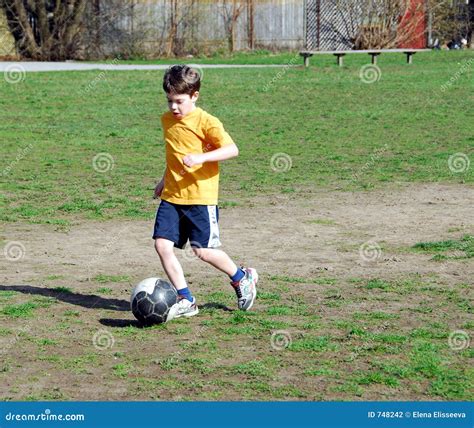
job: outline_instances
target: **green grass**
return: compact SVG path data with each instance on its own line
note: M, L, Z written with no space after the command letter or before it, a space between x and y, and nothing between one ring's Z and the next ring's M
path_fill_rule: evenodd
M419 378L420 375L430 380L429 391L435 395L447 399L467 399L472 398L472 393L474 384L472 376L472 368L470 371L471 377L468 373L462 374L457 370L450 367L449 361L440 354L440 347L432 343L422 342L417 342L414 346L410 355L411 365L413 370Z
M372 279L367 282L366 287L366 288L370 290L374 289L387 290L392 289L392 287L390 283L386 281L379 279Z
M295 311L291 308L286 306L275 306L267 309L267 314L270 315L294 315Z
M361 313L357 312L353 314L353 318L356 319L364 319L373 320L378 322L380 320L385 320L398 319L400 316L397 314L391 314L379 311L374 311L376 312L369 312L365 313L363 312Z
M56 301L53 299L37 297L30 302L19 304L9 304L4 306L0 311L0 315L4 315L8 317L15 318L29 318L33 317L35 310L39 308L43 308L48 307Z
M367 284L382 280L366 278L346 280L354 288L349 296L345 291L346 281L328 291L354 306L356 292L365 303L378 304L375 310L333 309L323 299L316 314L309 311L297 287L289 292L276 292L278 282L265 284L266 298L258 301L259 310L252 312L203 311L199 318L177 320L172 323L149 328L130 326L108 329L115 339L114 348L95 352L91 342L93 334L88 328L81 337L80 329L72 338L69 332L77 329L71 322L63 327L57 322L54 338L47 335L47 331L26 333L10 328L1 332L6 342L14 340L15 348L23 349L29 344L33 346L38 364L43 364L54 374L51 367L66 371L76 381L92 378L98 372L133 399L187 400L191 399L290 400L323 400L329 397L341 400L374 399L376 393L385 399L396 398L399 394L412 395L424 400L472 400L472 370L468 360L474 355L470 349L455 351L449 347L448 338L453 329L464 329L471 337L474 324L467 320L460 323L459 316L465 311L467 284L462 284L454 289L444 287L441 279L413 274L395 279L383 280L382 287L417 289L415 297L441 310L413 312L412 306L418 308L423 305L400 306L402 301L394 299L398 294L377 288L367 289ZM205 300L225 300L225 293L210 287ZM0 368L12 376L19 370L14 361L6 361ZM69 322L83 312L71 309L58 315ZM68 351L79 340L87 347L72 354ZM288 341L275 341L273 335L276 331Z
M108 295L112 294L113 290L110 288L106 287L102 287L98 289L97 288L97 293L101 294Z
M10 291L2 290L0 292L0 300L6 300L10 299L18 294L18 293L14 291Z
M66 317L78 317L80 316L80 312L75 310L67 310L63 312L63 315Z
M133 365L129 363L121 363L113 366L112 369L114 375L121 378L126 378L133 369Z
M184 57L155 59L151 60L138 58L134 59L120 60L115 60L114 63L121 64L176 64L180 63L195 64L286 64L290 62L292 64L298 64L302 63L302 59L297 52L280 52L274 53L267 50L261 49L250 52L235 52L231 53L224 50L218 50L214 53L210 55L200 55L192 58ZM110 63L110 60L100 62Z
M367 281L364 287L365 289L369 290L373 293L380 292L378 291L385 292L395 293L401 295L411 294L412 293L422 291L424 283L418 274L410 276L412 277L393 280L386 280L378 278L374 278Z
M418 251L430 254L435 254L432 260L455 260L466 259L474 257L474 236L470 235L464 235L463 237L457 240L450 240L431 242L422 242L415 244L412 248Z
M286 276L280 275L273 275L269 277L272 281L276 281L290 283L317 284L323 285L326 284L328 285L336 283L336 278L329 278L325 277L315 278L293 277Z
M313 369L309 369L305 370L304 374L308 376L323 376L340 377L339 373L335 371L328 368L323 367L321 368Z
M106 275L100 274L96 276L91 280L101 283L120 282L126 282L130 281L130 280L129 276L125 275ZM102 290L108 290L110 289L102 288Z
M78 374L87 373L92 367L96 367L99 363L99 359L100 355L98 353L88 352L78 356L70 357L65 359L59 358L57 361L59 367L69 370L71 370Z
M125 390L132 399L159 400L217 399L262 400L368 399L402 394L426 400L472 400L472 349L452 350L447 341L453 329L463 329L472 337L474 326L469 317L472 312L468 282L416 274L400 274L400 278L368 271L360 278L344 279L344 275L330 276L264 273L255 311L249 313L204 307L199 316L149 328L106 326L105 318L130 319L130 314L100 309L96 312L63 302L57 311L41 311L56 301L36 296L26 301L23 293L0 290L0 335L12 352L0 368L16 380L8 395L18 399L67 399L63 392L49 387L67 371L69 385L86 385L101 376L107 392L105 399L120 399ZM338 196L338 190L362 191L400 182L473 183L473 168L457 174L448 168L448 156L462 151L472 159L472 117L473 69L469 69L444 93L441 88L473 52L418 53L412 66L405 65L401 55L383 55L379 62L383 77L376 84L366 85L359 80L359 67L368 61L361 56L349 57L344 68L337 67L332 56L318 58L309 69L291 67L274 80L280 68L218 70L206 69L199 104L221 119L241 149L239 158L222 164L222 208L251 208L256 194L261 202L274 193L301 200L317 186ZM156 203L151 198L153 188L164 167L164 151L159 118L167 106L160 88L162 71L108 72L90 93L82 92L99 72L85 72L28 74L23 82L12 86L1 80L0 151L5 166L12 166L2 178L0 221L47 223L61 230L76 221L115 219L153 219ZM472 258L473 237L464 226L448 233L465 233L446 241L420 243L410 250L433 255L435 259ZM106 296L121 292L111 284L130 282L129 275L95 275L90 291ZM234 296L211 281L196 287L205 302L235 305ZM284 63L292 59L294 52L277 55L236 55L231 58L209 58L201 61ZM37 362L37 373L51 373L50 386L46 385L43 393L22 386L39 383L25 369L20 353ZM105 328L115 337L113 348L95 352L92 341L96 328ZM319 212L304 226L310 233L336 225L327 212ZM92 169L92 158L99 152L111 153L115 166L103 174ZM290 155L293 167L285 173L273 172L269 161L276 152ZM274 346L272 334L280 330L288 340L288 347ZM38 319L42 316L54 322L54 337ZM65 283L63 275L48 275L44 280ZM320 299L307 302L307 290L315 291ZM18 150L32 146L17 163ZM61 285L53 289L62 293L73 291ZM66 390L76 400L72 386Z
M47 346L57 345L58 343L56 340L45 338L41 339L37 339L35 340L38 345L38 346L42 347Z
M358 374L354 377L356 377L355 382L360 385L381 384L386 385L390 387L395 387L399 386L399 381L393 376L386 375L382 373L378 372L363 372Z
M293 341L289 346L289 350L297 352L304 351L311 351L320 352L330 350L336 350L338 346L331 344L331 340L329 336L324 336L316 337L307 335L304 338Z
M268 301L278 301L281 299L281 295L280 293L272 292L268 292L262 291L264 292L259 292L259 297L258 295L259 300Z
M331 56L318 59L317 66L284 68L285 72L275 81L279 68L239 69L206 69L201 92L200 106L219 117L240 148L240 157L222 164L221 197L224 201L238 200L240 205L253 196L291 191L292 197L303 197L316 182L320 188L360 190L382 186L388 182L426 182L473 183L474 167L456 174L448 168L448 158L459 151L472 158L472 92L474 81L471 67L444 93L441 88L459 69L462 63L473 57L472 51L420 53L412 66L407 66L399 55L382 55L380 62L383 77L375 84L364 84L359 77L359 69L368 59L354 54L343 68L336 67ZM90 219L127 218L152 220L156 203L151 199L154 184L164 171L164 151L159 117L168 108L160 89L163 71L110 72L87 94L83 90L99 74L95 71L84 72L30 73L23 82L13 85L1 80L0 154L5 164L4 187L0 201L3 206L1 220L64 225L76 218ZM102 173L93 169L93 157L101 152L110 153L114 162L114 168ZM284 153L291 157L292 169L279 173L272 170L270 162L273 154ZM263 62L290 59L293 53L277 57L264 57ZM256 63L257 57L248 56Z

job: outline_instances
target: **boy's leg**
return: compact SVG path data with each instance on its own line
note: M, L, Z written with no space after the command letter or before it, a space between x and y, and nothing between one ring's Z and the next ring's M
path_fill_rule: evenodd
M213 248L201 248L193 247L194 253L202 260L210 264L228 275L231 280L231 284L234 288L237 295L239 309L245 310L249 310L252 306L255 300L257 292L256 287L258 280L258 275L255 269L249 268L238 268L230 258L224 251Z
M195 298L189 293L181 265L174 253L174 242L163 238L157 238L155 241L155 247L161 261L163 267L168 277L177 290L180 299L179 302L172 307L168 315L168 320L185 316L188 317L195 315L199 312Z
M155 248L160 258L163 267L169 279L178 291L187 287L182 267L173 250L174 246L174 242L167 239L161 238L157 238L155 241Z
M238 268L235 264L225 252L216 248L220 246L218 222L219 212L217 206L194 205L189 207L184 213L190 227L189 239L194 252L201 260L205 261L229 276L231 284L235 291L238 299L238 308L244 310L249 310L253 304L257 295L256 286L258 279L258 275L254 268Z
M213 266L226 274L231 278L237 271L237 266L225 252L221 250L213 248L192 248L197 257Z

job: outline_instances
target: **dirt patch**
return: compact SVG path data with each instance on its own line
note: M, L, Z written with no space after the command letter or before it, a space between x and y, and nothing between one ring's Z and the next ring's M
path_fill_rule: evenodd
M221 210L220 228L225 250L238 262L257 267L271 274L290 274L294 276L310 276L327 271L334 275L346 277L369 276L418 272L422 274L437 273L469 279L469 266L462 262L451 264L449 269L441 263L427 263L431 256L415 254L400 255L400 249L410 247L418 242L442 240L474 233L474 188L467 186L427 184L406 186L401 189L367 192L314 192L299 200L293 196L277 195L255 200L248 206L240 206ZM4 241L20 241L26 248L25 256L19 262L9 263L3 259L1 267L5 283L27 283L32 280L38 280L41 275L62 275L80 282L99 274L114 275L129 275L133 280L163 273L152 244L152 221L115 221L111 222L83 222L73 225L67 233L56 232L51 225L6 224L3 235ZM215 274L207 266L179 253L186 264L185 269L191 276ZM360 246L367 242L375 242L383 249L379 252L368 249L365 259L360 252Z
M9 399L38 398L62 399L179 399L192 396L197 390L201 399L244 399L250 391L234 386L250 378L229 372L228 383L202 384L188 388L182 375L164 368L163 360L167 358L183 359L183 342L191 348L202 343L201 354L212 353L212 322L216 321L212 313L183 326L187 331L170 334L166 329L130 336L123 333L125 328L137 325L128 309L129 294L134 284L146 277L164 275L154 250L151 237L153 221L120 221L100 222L82 221L75 224L66 232L56 231L51 225L7 224L2 235L4 242L20 242L26 252L18 261L0 260L1 290L21 291L22 295L46 299L53 296L60 302L35 313L36 319L15 320L3 317L1 326L14 332L1 337L7 367L2 374L1 394ZM414 243L459 238L466 234L474 234L474 187L457 185L407 185L369 192L334 192L313 190L297 195L278 195L256 198L236 207L221 210L220 228L224 249L234 260L257 268L262 278L261 289L268 292L275 291L274 281L287 282L288 291L283 292L285 299L302 299L309 303L309 311L328 320L336 320L357 312L368 312L382 309L389 313L407 313L431 302L424 297L394 294L389 305L366 299L367 290L362 290L357 281L370 278L382 278L387 281L410 276L439 278L447 287L471 283L474 271L472 262L464 260L444 262L430 261L431 256L410 251ZM269 383L270 392L262 387L260 399L341 399L337 387L343 380L301 376L306 363L296 361L292 370L274 369L281 374ZM185 252L178 252L190 284L200 303L206 304L206 294L216 291L228 291L227 278ZM257 337L239 336L217 344L220 359L234 358L236 362L263 358L275 352ZM359 399L408 399L434 398L416 392L399 389L384 389L372 384ZM114 345L104 350L105 359L97 358L98 347L92 347L92 334L102 330L113 331ZM387 323L394 328L415 328L417 318L404 317ZM102 283L96 279L98 275L126 277L122 282ZM306 391L306 396L282 388L297 384ZM464 315L452 314L449 323L455 324L465 321ZM49 338L55 341L52 345L37 344L34 338ZM146 372L151 379L161 379L161 383L146 385ZM266 309L263 302L256 301L255 312ZM291 278L308 278L305 284L293 283ZM113 288L107 296L97 291L102 287ZM334 332L334 339L343 342L345 334ZM232 316L232 312L218 311L218 317ZM202 373L204 378L214 379L210 374ZM68 287L71 292L59 289L53 287ZM293 355L281 359L290 362Z

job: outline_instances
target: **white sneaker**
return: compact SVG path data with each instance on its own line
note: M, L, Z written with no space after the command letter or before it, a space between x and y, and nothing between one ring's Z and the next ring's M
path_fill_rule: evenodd
M252 268L247 268L241 267L245 274L241 280L237 282L231 282L231 284L234 288L237 296L239 309L246 311L250 310L254 303L257 293L256 287L258 280L258 274L256 270Z
M199 310L194 297L192 302L187 299L183 297L175 304L170 308L167 318L167 322L175 318L183 317L190 317L198 314Z

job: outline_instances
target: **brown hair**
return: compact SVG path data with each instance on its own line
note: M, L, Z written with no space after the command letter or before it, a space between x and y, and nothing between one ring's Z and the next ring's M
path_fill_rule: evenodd
M163 88L166 93L177 94L187 94L191 96L200 89L201 77L197 70L183 64L184 65L174 65L169 67L165 73L163 80Z

